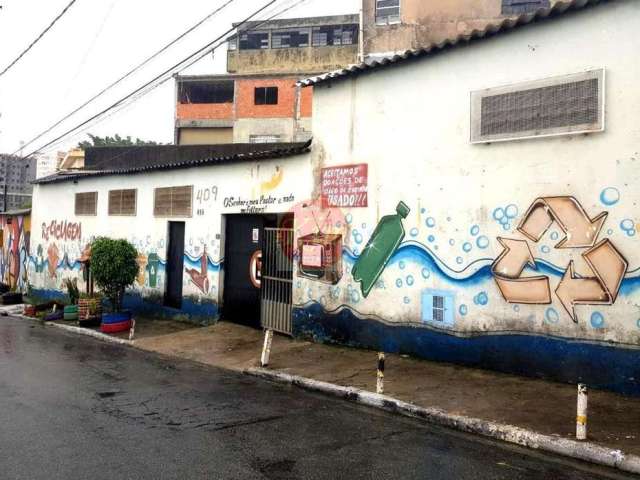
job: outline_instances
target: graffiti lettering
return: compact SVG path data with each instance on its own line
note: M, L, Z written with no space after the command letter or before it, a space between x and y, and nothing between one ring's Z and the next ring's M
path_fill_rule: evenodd
M81 231L81 223L75 223L64 221L60 221L53 220L48 225L43 222L42 227L42 239L48 242L51 237L56 240L69 241L80 240L82 236Z

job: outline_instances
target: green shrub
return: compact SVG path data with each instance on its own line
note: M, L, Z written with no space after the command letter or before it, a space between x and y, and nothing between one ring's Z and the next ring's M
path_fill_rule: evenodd
M126 240L116 240L104 237L95 239L91 246L91 253L90 268L95 282L109 300L114 311L120 311L125 289L133 284L138 273L137 252L134 246Z

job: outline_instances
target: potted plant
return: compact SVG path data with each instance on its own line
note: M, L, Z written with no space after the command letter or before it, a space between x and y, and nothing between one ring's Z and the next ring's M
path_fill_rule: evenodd
M72 279L68 278L64 280L64 282L70 301L70 305L64 306L63 316L64 320L71 321L78 321L78 302L80 297L80 293L77 284L77 278Z
M110 302L111 312L102 316L102 331L109 332L122 331L130 328L131 320L131 312L122 310L122 302L126 288L132 286L138 273L138 253L133 245L127 241L122 239L117 240L104 237L95 239L91 246L91 274L95 282Z
M102 314L102 297L100 294L92 293L81 293L78 302L78 308L77 317L79 325L87 327L100 325Z

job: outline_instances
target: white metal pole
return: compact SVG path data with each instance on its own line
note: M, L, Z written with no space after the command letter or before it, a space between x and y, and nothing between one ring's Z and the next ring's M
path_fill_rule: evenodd
M376 393L380 394L384 394L384 378L385 360L385 356L384 352L378 352L377 378Z
M268 366L270 356L273 337L273 330L269 329L265 329L265 334L263 347L261 359L261 366L264 367Z
M584 384L578 384L577 410L576 425L576 440L587 440L587 423L588 401L588 397L587 386Z
M131 325L129 333L129 341L132 341L134 337L135 333L135 319L132 319L131 321Z

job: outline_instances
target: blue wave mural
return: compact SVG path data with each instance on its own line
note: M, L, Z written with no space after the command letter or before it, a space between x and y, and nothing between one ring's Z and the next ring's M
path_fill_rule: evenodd
M394 265L403 261L412 263L435 273L445 280L452 284L471 286L477 285L493 278L490 268L495 259L487 257L475 260L460 270L450 267L429 247L419 242L410 240L402 243L391 259L388 265ZM543 259L535 258L536 269L526 267L524 275L544 275L559 278L565 273L565 267L555 265ZM627 272L622 284L620 292L623 295L629 295L640 287L640 267ZM346 245L343 249L343 260L351 265L357 261L358 255Z

